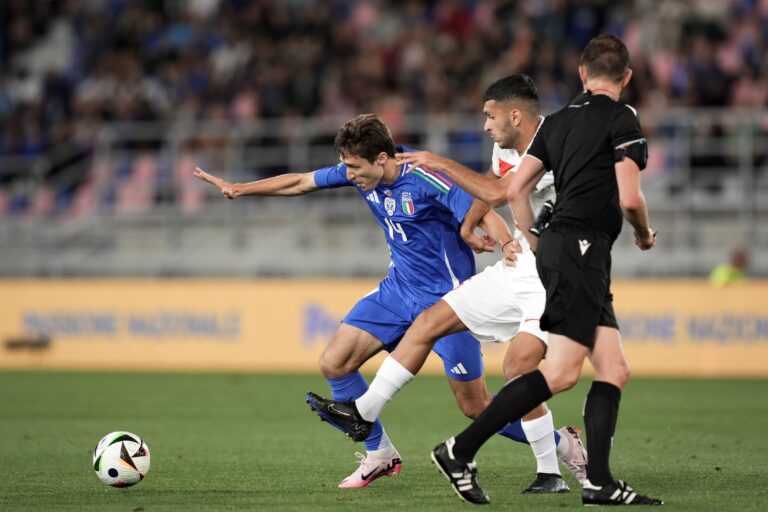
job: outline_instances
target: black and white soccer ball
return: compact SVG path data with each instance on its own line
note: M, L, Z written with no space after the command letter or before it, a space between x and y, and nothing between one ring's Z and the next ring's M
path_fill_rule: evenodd
M146 475L150 467L150 451L145 442L138 436L130 432L118 431L107 434L99 441L93 453L93 467L99 479L105 484L116 487L126 487L134 485L141 481Z

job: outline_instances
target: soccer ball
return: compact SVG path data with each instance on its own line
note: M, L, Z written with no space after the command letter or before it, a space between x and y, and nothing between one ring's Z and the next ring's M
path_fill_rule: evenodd
M99 441L93 453L93 467L98 477L103 483L116 487L126 487L134 485L142 480L146 475L150 467L150 452L148 447L140 437L130 432L118 431L107 434Z

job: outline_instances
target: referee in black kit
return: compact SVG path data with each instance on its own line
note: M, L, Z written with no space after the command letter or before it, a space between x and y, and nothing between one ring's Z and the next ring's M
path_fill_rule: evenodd
M645 199L640 188L640 172L647 162L647 145L634 109L618 99L632 77L626 45L613 35L601 35L591 40L581 55L579 72L585 91L564 108L545 119L509 187L508 196L517 223L536 252L537 268L546 290L546 306L540 326L550 332L546 366L507 383L490 405L465 431L437 446L431 455L461 498L480 505L490 501L477 483L474 457L480 446L503 426L514 421L551 396L576 385L586 356L595 368L595 377L583 408L588 445L588 479L582 490L583 505L661 505L663 501L637 494L627 483L613 478L609 466L609 456L616 425L621 392L629 374L614 313L610 288L611 248L622 227L622 214L634 228L636 244L643 251L655 246L655 233L650 229ZM553 169L557 199L549 226L542 232L540 240L528 231L534 220L529 195L545 171Z

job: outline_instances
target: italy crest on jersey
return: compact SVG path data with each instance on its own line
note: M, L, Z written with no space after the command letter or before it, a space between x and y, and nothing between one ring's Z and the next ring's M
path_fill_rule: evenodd
M384 205L386 213L391 217L394 213L396 209L396 200L391 197L386 197L384 200Z
M415 210L413 201L410 192L403 192L401 196L401 204L403 212L407 215L412 215Z

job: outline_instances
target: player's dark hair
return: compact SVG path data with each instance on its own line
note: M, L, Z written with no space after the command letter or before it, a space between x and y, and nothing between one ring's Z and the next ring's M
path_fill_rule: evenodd
M377 115L368 113L360 115L344 124L339 130L335 138L335 146L340 156L355 156L363 158L372 164L380 153L384 152L392 158L396 152L394 140L390 131Z
M609 34L602 34L592 39L583 50L580 57L580 64L586 67L587 75L591 78L605 78L617 83L622 79L629 68L629 54L626 45L616 36Z
M501 78L487 87L483 96L483 102L494 100L498 102L518 101L522 102L528 106L532 114L537 115L539 110L539 98L537 88L533 80L528 76L524 74L516 74Z

